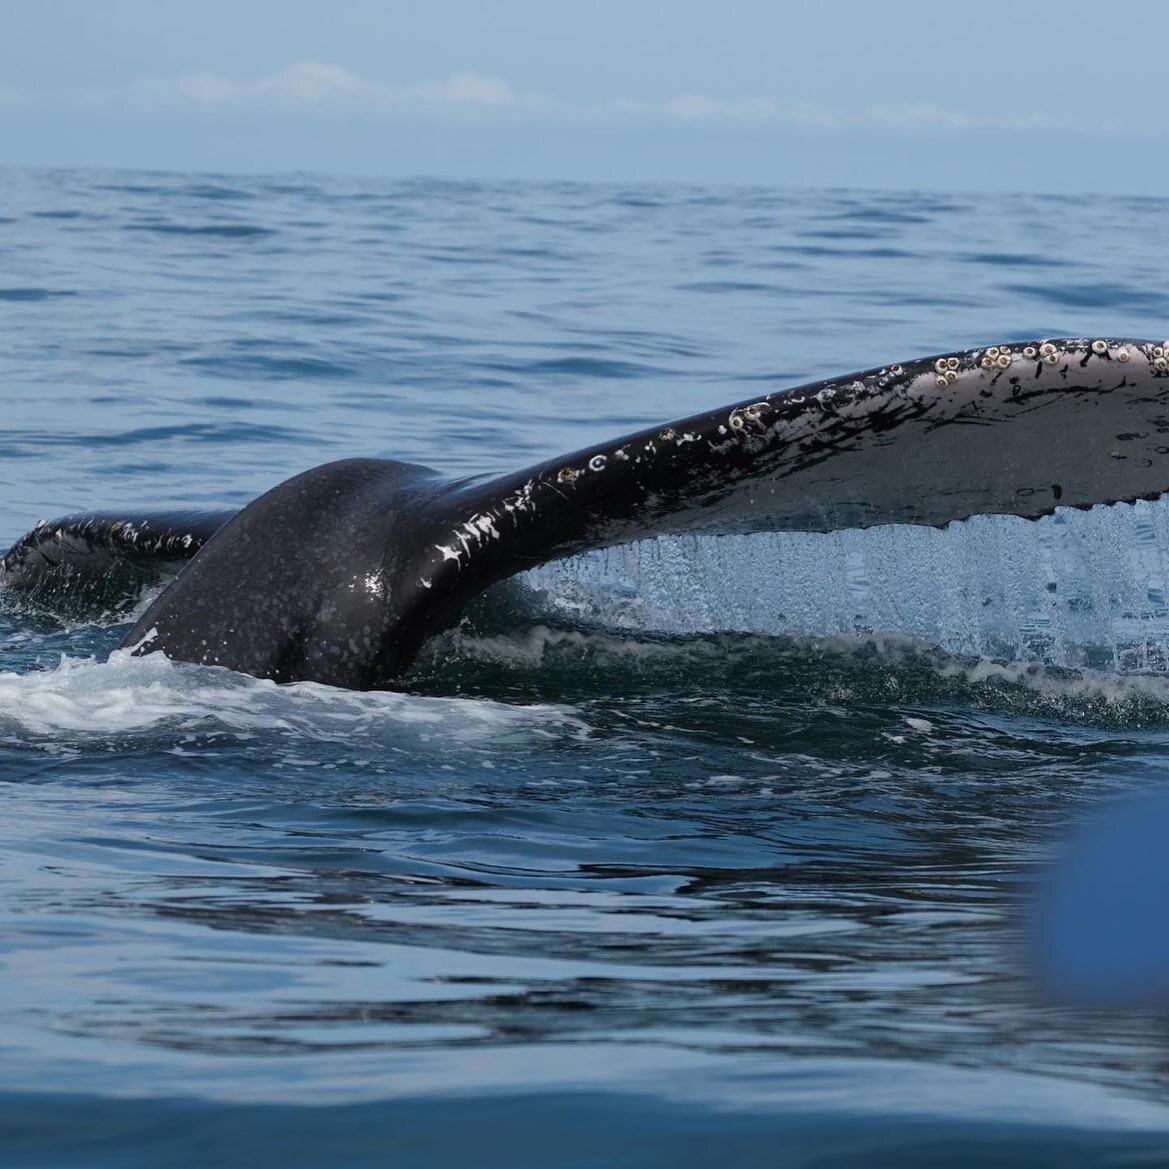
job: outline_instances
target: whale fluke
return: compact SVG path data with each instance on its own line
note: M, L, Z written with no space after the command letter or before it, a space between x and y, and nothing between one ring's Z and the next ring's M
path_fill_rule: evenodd
M96 605L136 591L141 585L175 573L194 556L220 527L235 515L235 511L176 511L168 512L96 512L75 514L39 523L0 557L0 583L42 603L73 608Z
M1055 509L1156 497L1169 489L1169 343L1082 338L993 346L886 366L765 396L643 431L497 478L449 481L428 468L386 460L356 459L323 465L282 483L223 524L136 624L124 644L283 681L306 679L359 688L388 685L408 669L424 640L454 620L470 598L493 583L551 559L649 536L694 531L722 534L775 530L821 531L886 524L942 525L980 513L1041 517Z

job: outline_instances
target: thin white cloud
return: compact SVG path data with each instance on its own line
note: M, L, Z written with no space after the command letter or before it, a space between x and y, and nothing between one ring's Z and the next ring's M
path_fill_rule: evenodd
M875 105L860 109L834 108L801 100L781 101L768 98L726 99L700 94L686 94L657 103L621 101L613 104L614 110L631 117L693 123L713 123L747 125L767 125L806 130L861 129L902 130L975 130L1031 131L1084 129L1083 123L1042 113L978 114L927 103ZM1094 130L1112 132L1118 128L1112 124L1100 123Z
M514 104L518 98L507 82L497 78L461 72L436 85L421 85L410 87L412 94L420 98L453 103L470 103L501 107Z
M501 109L517 104L517 96L508 83L498 78L470 73L458 73L438 82L396 83L367 79L337 64L307 60L295 62L271 74L247 79L234 79L208 72L187 74L173 79L141 79L122 95L138 107L248 108L253 110L312 109L390 115L481 108Z
M38 91L0 86L0 108L52 107L121 109L142 112L191 110L272 113L308 112L369 115L398 120L499 120L602 124L645 123L737 126L803 130L993 130L1017 132L1066 131L1119 133L1120 127L1103 123L1092 127L1041 112L983 114L926 103L876 105L858 109L835 108L801 100L782 100L765 96L732 99L694 92L650 101L617 97L599 101L577 101L516 89L503 78L463 71L437 81L395 82L370 79L330 62L301 60L269 74L240 79L211 72L198 72L167 79L143 78L125 86L71 91Z
M31 104L35 104L36 94L24 89L16 87L0 85L0 110L24 108Z

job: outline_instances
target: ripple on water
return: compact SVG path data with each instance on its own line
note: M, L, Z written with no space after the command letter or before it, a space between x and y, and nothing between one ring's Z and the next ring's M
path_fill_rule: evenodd
M161 235L207 237L244 240L267 237L277 234L274 229L254 224L240 223L223 223L195 224L176 222L146 222L126 223L123 229L127 231L156 233Z
M30 286L28 287L8 287L0 288L0 301L4 301L17 303L46 301L58 298L72 297L78 295L75 290L63 289L55 289Z

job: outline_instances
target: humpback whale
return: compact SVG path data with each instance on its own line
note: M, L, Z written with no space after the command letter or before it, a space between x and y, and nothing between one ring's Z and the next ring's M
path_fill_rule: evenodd
M889 365L777 392L648 429L498 477L449 480L423 465L356 457L316 467L284 481L236 513L79 513L39 525L16 542L0 562L0 586L64 604L143 574L175 574L122 642L136 653L161 652L176 660L217 665L280 682L306 680L359 689L391 686L408 670L426 639L453 623L471 598L498 581L552 559L668 532L820 531L889 524L945 525L980 513L1038 517L1056 510L1154 498L1169 490L1169 342L1079 337L994 345Z

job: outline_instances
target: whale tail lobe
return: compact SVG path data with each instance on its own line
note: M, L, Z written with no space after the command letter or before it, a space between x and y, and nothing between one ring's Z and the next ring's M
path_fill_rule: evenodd
M234 511L140 511L80 513L40 523L22 537L0 558L0 584L38 605L74 613L114 608L137 595L142 586L176 574L233 515Z

